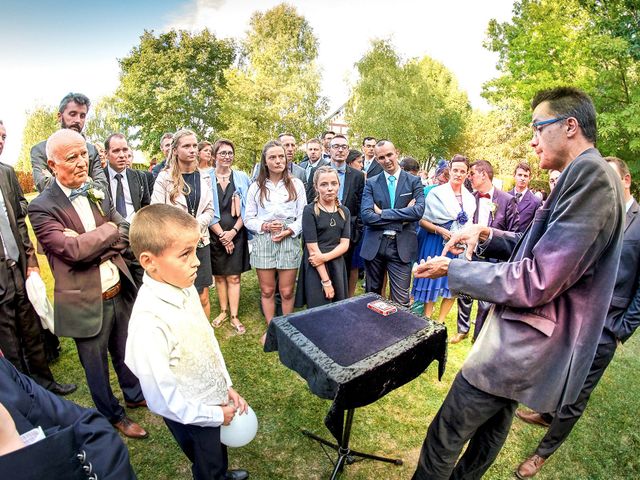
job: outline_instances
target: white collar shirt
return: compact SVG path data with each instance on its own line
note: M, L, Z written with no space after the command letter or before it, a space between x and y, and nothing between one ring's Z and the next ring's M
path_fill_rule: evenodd
M120 172L115 171L110 165L107 166L110 190L113 205L116 205L117 186L118 182L115 176L119 173L123 176L121 180L123 186L123 190L126 210L126 220L130 223L135 212L130 191L126 168Z

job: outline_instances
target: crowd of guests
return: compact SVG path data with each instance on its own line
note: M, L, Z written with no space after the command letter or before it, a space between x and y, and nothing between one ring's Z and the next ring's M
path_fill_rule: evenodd
M393 142L365 136L360 150L352 149L346 136L329 131L305 143L304 159L297 164L298 147L295 137L287 132L264 145L259 161L249 174L234 167L235 144L226 138L210 143L186 128L162 135L159 143L164 159L147 171L132 169L132 152L123 133L114 133L96 147L81 136L90 103L85 95L70 93L61 102L58 115L61 129L31 150L34 181L39 194L28 206L11 168L0 164L0 232L4 248L2 285L9 293L0 305L6 315L0 324L0 346L8 361L42 387L63 396L77 388L55 382L47 364L46 351L56 351L56 336L44 337L24 291L25 280L39 268L25 225L27 214L53 272L55 334L74 338L95 407L116 429L130 438L146 438L146 429L131 420L111 390L107 357L109 353L127 408L147 407L160 415L193 465L194 478L247 478L247 472L227 470L226 450L219 440L219 427L246 410L246 403L233 388L211 326L218 328L228 321L238 336L248 331L239 316L242 274L255 268L260 290L260 307L268 326L273 317L305 306L310 308L352 297L363 273L366 291L384 295L402 306L423 307L425 316L432 317L435 303L441 300L438 320L443 322L457 302L457 331L449 343L463 342L474 323L473 342L478 339L491 309L504 303L491 296L451 287L448 274L423 273L435 258L446 266L464 256L494 269L509 256L474 247L466 232L492 232L528 238L536 220L541 224L543 197L530 189L531 167L521 162L514 170L514 188L506 193L496 186L493 166L485 160L469 161L464 155L454 155L450 161L441 160L431 172L423 172L415 158L401 158ZM564 181L564 165L548 165L550 190ZM628 193L631 179L625 165L616 158L614 167ZM553 418L520 413L524 421L552 424ZM568 119L534 123L534 146L544 127ZM429 465L426 442L419 467L445 471L447 467ZM210 290L214 285L221 311L211 313ZM533 476L546 458L537 452ZM478 301L475 322L470 322L474 298ZM0 122L0 152L7 131ZM630 195L624 197L628 208L638 208ZM181 319L177 327L168 319Z

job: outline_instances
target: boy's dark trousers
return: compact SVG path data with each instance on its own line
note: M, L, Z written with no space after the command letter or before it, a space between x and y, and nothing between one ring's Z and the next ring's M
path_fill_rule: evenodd
M192 463L192 474L194 480L224 480L228 466L227 447L220 442L220 427L204 427L193 425L186 425L164 418L166 424L182 450Z

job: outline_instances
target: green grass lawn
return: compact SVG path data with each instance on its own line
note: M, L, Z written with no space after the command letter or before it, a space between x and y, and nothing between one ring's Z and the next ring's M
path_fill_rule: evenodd
M252 479L317 479L329 477L333 466L319 445L301 435L300 429L308 429L325 437L331 438L322 421L331 403L310 393L305 382L296 374L280 364L277 353L263 353L259 340L266 327L258 309L259 293L255 272L243 274L240 318L247 328L247 335L236 336L228 322L215 331L235 387L254 408L260 423L257 438L246 447L229 450L230 467L249 469ZM640 370L640 341L636 336L621 348L593 395L588 409L568 440L547 463L537 479L640 479L640 432L635 424L636 412L640 411L640 384L637 374ZM404 459L404 465L398 466L369 461L363 461L347 467L342 479L409 479L413 473L427 427L440 405L470 348L470 341L449 347L447 370L441 382L437 382L437 364L433 364L418 378L375 403L356 411L351 444L354 449ZM144 408L127 412L151 433L147 440L126 440L135 470L141 480L190 479L190 466L161 419ZM497 460L484 478L491 479L514 478L513 472L521 460L532 453L543 434L542 429L527 425L515 419L508 439ZM93 406L72 339L62 339L63 354L52 367L58 381L79 383L78 391L66 398L84 406ZM44 257L39 257L43 278L51 286L51 276ZM455 332L455 307L446 321L449 332ZM212 290L212 317L219 312L216 291ZM122 395L112 374L112 384L117 397L122 401Z

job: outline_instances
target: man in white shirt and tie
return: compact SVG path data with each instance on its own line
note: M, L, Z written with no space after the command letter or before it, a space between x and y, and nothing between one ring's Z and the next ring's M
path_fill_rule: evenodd
M363 166L363 170L366 174L367 178L371 178L376 175L382 172L382 168L376 159L375 154L376 138L368 136L363 139L362 144L363 157L364 161Z

